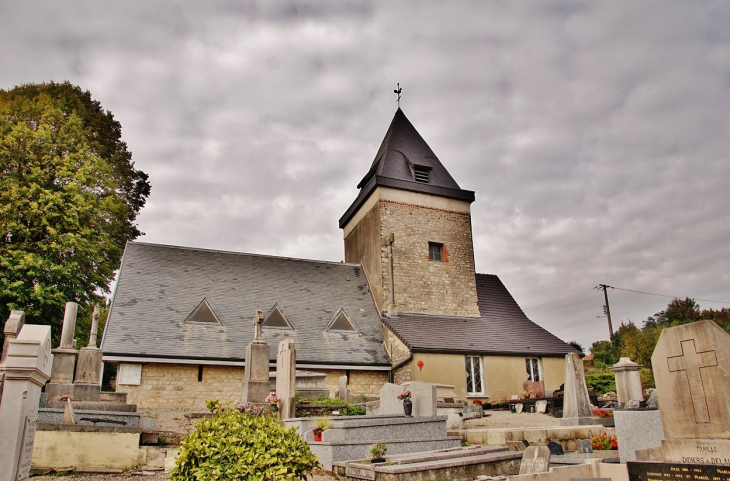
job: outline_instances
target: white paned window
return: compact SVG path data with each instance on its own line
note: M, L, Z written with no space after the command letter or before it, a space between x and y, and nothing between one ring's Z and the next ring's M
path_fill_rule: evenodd
M539 358L525 358L526 366L527 380L537 382L543 380L542 375Z
M477 356L466 356L466 371L467 393L469 395L478 395L484 393L482 374L481 357Z
M142 364L120 363L119 368L117 383L119 385L140 385L141 381Z

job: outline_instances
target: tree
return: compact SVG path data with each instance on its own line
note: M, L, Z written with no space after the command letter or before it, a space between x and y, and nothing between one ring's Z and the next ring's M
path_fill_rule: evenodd
M99 301L98 295L108 292L114 271L118 267L125 243L141 235L134 221L151 191L146 173L135 169L126 145L121 139L121 126L90 94L67 82L59 84L22 85L8 91L0 90L0 319L5 320L11 308L26 311L26 322L51 324L55 343L59 340L64 306L67 301L78 302L83 313L90 312L90 303Z
M701 319L701 315L700 306L692 299L688 297L684 299L674 298L668 305L666 309L655 314L647 319L645 325L669 327L690 323Z

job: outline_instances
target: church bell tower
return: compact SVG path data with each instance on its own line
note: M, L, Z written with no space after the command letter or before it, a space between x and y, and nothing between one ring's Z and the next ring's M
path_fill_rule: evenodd
M368 172L358 184L359 195L338 222L344 233L346 262L362 264L371 286L377 307L392 316L400 312L453 316L479 317L476 289L470 207L475 198L474 192L461 189L399 107Z

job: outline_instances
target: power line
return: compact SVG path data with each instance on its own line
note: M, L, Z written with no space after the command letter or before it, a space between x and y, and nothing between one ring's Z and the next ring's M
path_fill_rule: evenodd
M592 294L596 291L592 288L559 298L524 308L525 311L529 310L533 310L542 309L547 307L551 307L558 304L575 300Z
M666 295L647 292L628 289L620 288L615 286L614 289L630 292L648 295L680 299L683 297L690 297L688 296L680 296ZM730 301L722 301L705 299L691 298L696 301L710 302L717 303L730 304Z

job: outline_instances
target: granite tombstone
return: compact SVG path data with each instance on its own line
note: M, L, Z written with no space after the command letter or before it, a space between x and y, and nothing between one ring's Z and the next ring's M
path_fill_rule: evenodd
M636 451L636 460L687 465L711 465L730 472L730 389L730 335L712 321L700 321L693 323L665 329L661 334L652 357L652 366L661 403L660 413L665 438L659 447ZM650 462L641 464L651 466Z

